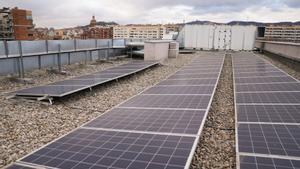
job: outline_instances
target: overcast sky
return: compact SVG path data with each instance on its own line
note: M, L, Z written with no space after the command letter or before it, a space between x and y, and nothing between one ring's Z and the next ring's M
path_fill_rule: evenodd
M214 0L1 0L1 6L10 7L17 7L32 10L34 21L37 27L56 27L54 28L70 27L88 24L93 13L98 21L114 21L120 24L153 23L171 23L198 20L206 20L218 22L227 22L235 20L250 21L275 22L282 21L296 21L300 20L300 0Z

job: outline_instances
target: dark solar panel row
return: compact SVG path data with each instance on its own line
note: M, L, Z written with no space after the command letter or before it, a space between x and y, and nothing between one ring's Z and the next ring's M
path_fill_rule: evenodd
M20 161L51 167L66 169L83 169L126 168L131 169L146 168L152 169L157 168L184 168L189 154L195 139L194 137L181 136L161 135L112 131L95 130L86 129L78 129L73 132L37 151L31 155L24 158Z
M300 160L286 159L274 158L270 158L251 156L245 156L243 155L239 157L240 159L240 168L243 169L299 169L300 167Z
M150 62L134 61L129 63L118 66L94 73L87 75L76 77L66 80L53 83L43 86L34 87L20 90L15 92L15 95L20 96L44 96L46 95L50 97L62 97L76 92L96 86L111 81L124 77L143 70L152 66L158 64L158 62Z
M235 85L235 102L237 118L236 120L237 124L237 155L239 163L238 165L240 169L253 168L279 168L294 169L299 168L300 164L300 86L300 82L268 62L251 53L240 53L233 56L233 65Z
M103 168L118 169L124 168L129 169L178 169L189 168L190 163L200 135L210 104L219 76L221 70L221 66L224 60L224 56L213 56L211 57L202 57L194 61L193 64L209 61L210 65L215 65L220 71L210 76L210 79L203 78L189 79L179 77L175 79L169 78L162 82L146 90L138 95L80 127L74 131L49 144L33 153L19 160L16 164L24 163L43 167L80 169L95 168L99 169Z

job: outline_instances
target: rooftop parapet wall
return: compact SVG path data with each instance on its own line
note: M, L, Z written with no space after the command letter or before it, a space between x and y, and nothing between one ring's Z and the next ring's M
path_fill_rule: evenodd
M265 51L278 55L294 60L300 62L300 43L282 42L266 41L256 40L255 43L255 47L261 50L261 51Z
M88 40L52 40L44 41L46 40L32 41L0 41L0 75L15 74L19 74L19 75L23 72L50 67L57 67L59 62L63 65L104 59L113 58L117 56L125 54L125 40L99 39L90 39Z

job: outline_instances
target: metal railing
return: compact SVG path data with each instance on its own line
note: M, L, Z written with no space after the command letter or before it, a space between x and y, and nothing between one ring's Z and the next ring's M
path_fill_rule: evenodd
M126 40L122 39L90 39L86 40L49 40L27 41L0 41L0 74L18 74L20 78L24 78L25 70L40 69L44 67L52 67L57 66L60 72L62 65L67 64L84 61L86 64L87 60L94 60L107 59L111 56L115 56L120 50L125 49L126 44Z

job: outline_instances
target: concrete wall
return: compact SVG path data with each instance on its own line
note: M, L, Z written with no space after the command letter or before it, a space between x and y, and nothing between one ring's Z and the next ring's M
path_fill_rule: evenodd
M298 61L300 61L300 44L298 43L280 42L262 41L257 40L256 42L255 40L255 47L263 51L265 51L278 55L291 59Z

